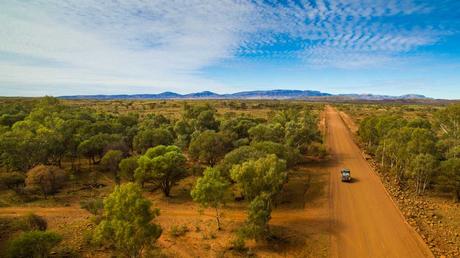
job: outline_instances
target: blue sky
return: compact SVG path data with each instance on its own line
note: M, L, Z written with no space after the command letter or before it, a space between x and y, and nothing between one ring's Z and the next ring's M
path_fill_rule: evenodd
M23 96L87 94L154 93L169 91L184 93L208 90L220 93L229 93L246 90L275 89L305 89L334 93L367 93L397 95L416 93L438 98L460 98L460 0L411 1L377 0L311 0L307 1L229 0L131 0L106 1L102 0L6 0L1 3L0 18L0 96Z

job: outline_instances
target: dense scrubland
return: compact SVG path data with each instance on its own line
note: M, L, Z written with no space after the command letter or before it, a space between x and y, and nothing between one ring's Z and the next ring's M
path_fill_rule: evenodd
M47 217L34 214L2 219L0 245L5 255L15 257L78 256L103 256L113 254L123 257L152 257L170 255L169 250L162 250L156 241L167 233L170 238L182 237L193 229L179 217L174 217L174 212L187 214L198 205L203 212L211 210L216 230L203 232L204 225L196 225L193 233L202 234L202 239L215 239L222 231L227 232L220 247L211 249L220 255L255 255L246 245L255 246L283 242L282 236L269 227L273 209L285 201L286 185L295 181L292 176L303 176L308 163L327 157L318 125L323 104L310 104L306 102L262 101L65 101L50 97L36 99L2 99L0 109L0 206L9 207L19 216L21 207L59 207L48 212L69 212L69 217L80 216L79 220L72 221L68 230L58 227L62 234L47 229ZM246 214L233 216L237 224L223 223L222 210L232 205ZM163 205L169 214L163 214L157 204ZM193 200L195 206L185 206ZM70 230L85 233L80 236ZM80 207L89 212L81 214ZM193 251L184 244L183 249Z
M348 121L350 128L355 132L362 147L373 161L374 166L380 173L388 189L398 203L406 218L421 234L428 243L435 254L446 254L450 256L460 256L460 207L458 203L460 196L460 104L453 104L440 106L426 105L399 105L395 104L371 105L344 104L339 107L347 114L344 119L352 119L355 123Z

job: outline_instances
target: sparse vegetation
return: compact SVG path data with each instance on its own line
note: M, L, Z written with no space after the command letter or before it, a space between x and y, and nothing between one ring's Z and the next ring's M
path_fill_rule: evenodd
M43 218L35 214L31 213L28 214L19 218L14 221L14 227L23 231L37 231L37 230L41 231L45 231L47 228L47 221Z
M50 253L51 249L59 243L63 238L57 234L52 232L36 231L30 231L22 233L10 241L7 251L9 257L16 258L44 257L42 258L50 257Z
M181 236L190 230L185 225L197 223L193 220L186 223L168 221L174 217L157 218L158 212L152 209L149 222L154 228L122 216L133 212L106 207L109 199L114 203L123 203L123 207L138 207L121 200L115 200L127 182L137 182L144 186L136 190L128 190L149 200L153 198L164 208L167 201L158 195L160 191L171 200L173 206L182 209L188 204L187 212L199 208L191 203L190 195L204 209L211 208L216 222L206 220L189 233L191 238L203 236L209 241L228 237L234 232L247 232L240 235L240 248L244 248L245 238L260 239L261 234L252 234L257 227L268 229L271 212L277 204L281 189L287 178L287 169L292 169L312 157L319 157L321 153L311 146L323 146L317 127L319 110L324 106L305 102L251 101L244 103L237 101L112 101L104 102L82 101L64 101L48 97L19 104L21 114L5 122L0 131L0 197L6 200L3 205L43 205L43 209L56 209L54 215L72 223L66 225L45 214L49 228L63 234L63 243L57 246L56 253L67 252L64 247L70 243L69 252L102 252L113 251L116 255L147 256L157 247L152 247L160 234L160 222L170 229L170 235ZM231 176L233 167L247 167L260 172L255 178L263 185L258 193L248 195L243 191L242 182ZM281 174L284 178L277 187L269 188L268 181L263 179L264 170L275 163L287 167ZM226 203L246 209L248 217L244 223L225 218ZM126 240L116 223L122 223L125 229L142 227L143 240ZM264 221L251 207L261 203L262 198L267 216ZM25 230L42 230L36 227L11 227L8 236L14 236ZM223 230L216 231L209 228L213 223ZM75 235L78 231L85 232L81 239ZM105 249L98 249L93 243L102 244ZM260 160L268 161L264 169ZM244 201L234 201L241 199L241 193L246 197ZM5 106L16 104L7 100ZM73 243L81 243L83 249ZM43 197L33 194L38 191ZM191 217L200 217L198 212ZM89 217L86 212L96 215ZM109 196L115 186L115 192Z

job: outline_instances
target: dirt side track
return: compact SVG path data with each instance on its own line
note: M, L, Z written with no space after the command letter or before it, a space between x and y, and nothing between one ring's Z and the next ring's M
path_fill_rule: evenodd
M400 212L387 193L378 177L363 157L359 148L353 141L351 134L336 110L329 106L326 108L327 130L327 144L335 162L330 168L330 208L332 239L332 255L338 257L434 257L421 238L405 221ZM350 183L341 183L339 170L344 167L348 167L354 180Z

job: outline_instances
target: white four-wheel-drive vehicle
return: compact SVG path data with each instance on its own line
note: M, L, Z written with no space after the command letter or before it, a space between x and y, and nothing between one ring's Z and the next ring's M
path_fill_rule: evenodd
M350 182L351 180L351 176L350 169L346 168L343 168L341 171L341 181L344 182Z

